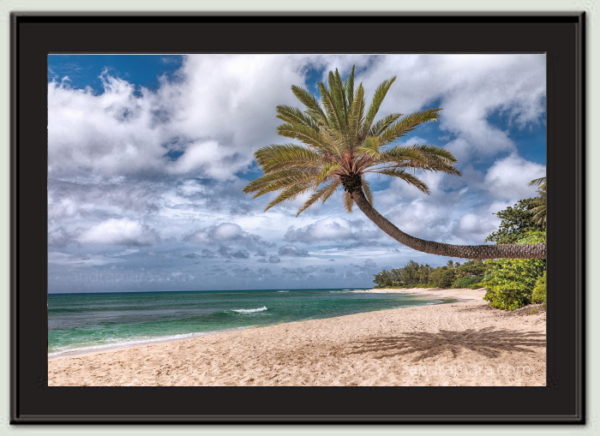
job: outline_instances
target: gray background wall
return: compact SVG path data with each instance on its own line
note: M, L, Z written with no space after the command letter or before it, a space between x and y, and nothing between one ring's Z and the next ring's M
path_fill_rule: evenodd
M546 436L561 435L600 435L600 411L598 405L600 398L600 379L591 368L600 368L600 340L589 340L599 329L600 317L591 315L600 311L600 299L597 294L600 282L600 273L592 273L593 265L598 265L600 250L592 248L600 242L600 230L590 224L600 221L600 196L595 194L600 190L600 170L593 174L591 168L600 164L600 152L597 145L600 135L600 124L591 122L600 116L600 88L592 77L600 77L600 8L597 0L404 0L289 0L284 2L275 0L222 0L218 1L190 0L20 0L0 0L0 321L0 434L42 435L137 435L152 436L166 433L176 435L194 434L230 436L235 435L297 435L309 433L313 435L393 435L407 434L421 436L442 434L455 436L521 434ZM587 147L587 262L588 266L587 289L588 372L587 376L589 425L576 427L556 426L437 426L308 426L179 426L175 427L155 426L46 426L12 427L8 425L9 399L9 187L9 12L14 11L303 11L489 11L587 11L587 114L588 118Z

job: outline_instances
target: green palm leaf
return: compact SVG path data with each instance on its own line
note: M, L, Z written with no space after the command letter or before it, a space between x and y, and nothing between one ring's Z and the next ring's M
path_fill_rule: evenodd
M429 195L430 191L427 185L419 179L404 170L398 169L384 169L376 172L377 173L394 177L397 177L414 186L421 191Z
M363 124L362 133L365 137L370 128L373 121L376 116L383 101L389 89L396 79L396 77L394 77L381 83L375 92L371 104L369 108Z
M350 74L345 84L345 91L347 102L348 107L351 107L350 106L354 100L354 82L355 70L355 66L353 66Z
M289 106L280 105L276 107L277 117L278 118L287 123L293 124L297 123L304 126L312 129L318 131L319 127L318 123L310 116L306 114L300 110Z
M391 167L404 168L414 168L435 171L441 171L450 174L460 175L460 172L454 167L455 157L449 152L441 148L428 145L416 145L414 146L397 146L381 153L377 159L377 163L392 163Z
M292 199L303 193L307 191L311 188L311 184L302 184L298 183L288 188L283 190L274 200L269 203L265 209L265 211L269 210L269 209L278 204L286 200Z
M410 132L419 125L425 122L434 121L438 120L438 113L441 109L439 108L413 113L392 124L379 135L383 144L387 144L394 141Z
M380 135L399 118L404 114L394 113L396 114L391 114L384 117L375 123L371 128L368 133L369 136L378 136Z
M255 193L254 198L256 198L267 193L281 189L285 189L297 184L310 184L314 181L316 173L314 172L303 170L288 170L270 173L259 178L248 184L243 190L247 193Z
M362 145L356 148L357 151L360 152L373 159L381 159L380 146L380 141L378 137L367 137L364 141Z
M255 154L257 162L266 173L287 168L319 168L322 164L323 157L317 153L303 146L292 144L283 144L281 145L273 145L261 148Z
M319 133L303 125L297 124L291 124L287 123L279 126L277 129L279 135L290 138L299 140L312 147L319 149L325 150L329 149L329 145L323 141Z
M340 183L335 181L315 191L311 196L297 212L296 216L298 216L317 201L317 200L321 199L323 203L333 194L338 187L339 187Z
M322 102L326 112L328 121L330 126L337 129L341 132L345 131L344 130L344 123L342 118L343 114L339 112L339 109L336 105L332 96L329 91L324 84L320 81L319 88Z
M292 86L291 89L294 94L308 109L313 116L323 122L326 122L326 116L318 102L319 101L306 90L300 87Z
M360 126L362 125L364 114L364 89L361 83L358 88L356 95L352 101L349 112L348 119L348 133L354 137L358 139Z
M328 78L330 93L332 100L341 119L342 126L347 126L347 104L346 100L344 87L339 74L338 70L336 68L335 73L331 72L329 73Z

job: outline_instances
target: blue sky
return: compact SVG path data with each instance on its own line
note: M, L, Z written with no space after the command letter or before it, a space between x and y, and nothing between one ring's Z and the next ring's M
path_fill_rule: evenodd
M379 115L395 112L407 113L434 107L443 107L439 122L422 125L397 142L408 145L427 143L453 151L463 175L421 174L433 192L427 196L395 179L371 178L377 208L402 229L417 236L452 243L480 243L499 225L495 212L536 192L527 182L546 173L545 55L427 55L52 55L48 57L49 144L48 191L49 292L67 292L370 287L373 274L384 268L403 266L410 259L436 266L447 262L448 258L424 254L400 245L381 232L358 211L349 214L342 208L341 193L297 218L295 212L302 198L264 212L269 196L253 199L240 189L260 173L252 154L262 146L290 141L276 136L275 105L282 104L300 106L289 89L291 85L301 85L316 93L316 85L330 69L338 68L345 76L354 64L368 96L382 80L397 76Z

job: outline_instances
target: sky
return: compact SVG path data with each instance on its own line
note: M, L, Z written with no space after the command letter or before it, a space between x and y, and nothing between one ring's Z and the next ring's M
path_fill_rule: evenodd
M369 175L376 208L401 229L420 238L459 244L481 243L500 224L495 212L536 193L528 181L546 174L546 55L526 54L264 55L48 55L48 289L49 293L194 290L356 288L372 286L373 275L383 269L400 267L410 260L435 266L445 264L450 258L413 251L385 235L357 209L348 214L343 207L341 192L295 217L306 195L263 212L274 193L255 199L241 191L246 184L262 174L252 155L262 146L291 142L277 135L276 105L301 106L290 90L292 85L304 86L317 96L317 83L336 67L345 78L354 64L357 70L356 82L364 83L367 100L381 81L397 76L378 115L442 107L439 121L420 126L395 142L402 145L429 144L445 148L456 155L462 176L433 173L416 173L431 187L429 196L398 179Z

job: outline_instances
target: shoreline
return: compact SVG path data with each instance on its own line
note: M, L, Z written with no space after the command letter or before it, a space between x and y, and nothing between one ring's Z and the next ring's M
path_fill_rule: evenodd
M62 355L49 358L48 382L50 386L380 386L545 386L545 313L519 315L490 308L483 300L484 291L468 289L418 289L376 289L356 292L419 294L425 298L450 298L458 300L450 303L404 307L242 329L73 355Z
M471 292L476 292L480 293L485 291L485 288L472 289L468 288L372 288L374 289L362 290L355 290L350 292L363 293L388 293L407 294L425 297L448 298L452 298L460 300L480 300L482 296Z
M233 331L248 329L258 327L256 326L246 326L244 327L232 328L221 330L185 333L176 335L164 336L159 336L136 339L126 341L86 346L48 353L48 360L64 357L68 357L85 355L135 347L161 343L188 339Z
M270 324L265 326L251 326L237 327L220 330L201 332L193 332L167 336L158 336L128 340L118 342L95 345L84 346L60 351L55 351L48 353L48 360L63 357L68 357L85 355L115 350L166 342L184 340L199 337L255 328L265 327L296 322L301 322L308 321L308 319L274 324ZM374 288L372 289L356 289L340 291L340 292L357 293L390 293L405 294L422 297L425 299L430 299L430 297L441 298L456 298L451 295L445 296L436 294L433 292L421 292L422 290L433 291L454 291L457 289L423 288ZM339 315L337 316L315 319L327 319L336 318L349 315ZM360 313L369 313L374 311L367 312L357 312ZM279 292L290 292L288 291L276 291ZM438 304L449 304L443 302ZM400 307L407 308L415 306ZM384 310L392 310L390 309L381 309Z

